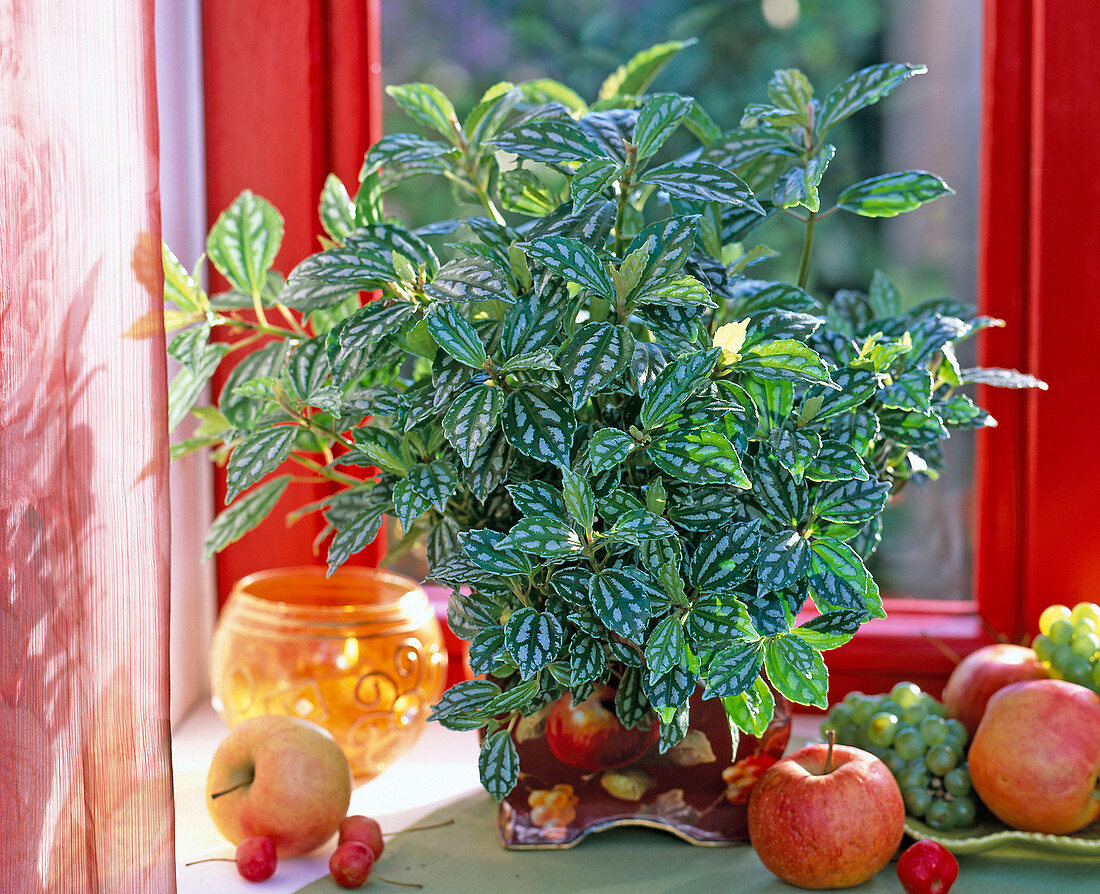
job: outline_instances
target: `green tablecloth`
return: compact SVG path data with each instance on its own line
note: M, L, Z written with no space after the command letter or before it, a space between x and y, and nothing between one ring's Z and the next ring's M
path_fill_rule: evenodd
M643 829L614 829L593 835L571 849L556 851L504 851L496 841L494 803L480 792L442 808L419 821L418 825L454 819L454 825L391 838L377 867L379 873L396 881L420 883L428 894L448 894L514 892L518 894L708 894L712 892L792 892L798 890L779 881L764 868L748 844L714 848L692 846L663 832ZM951 894L1100 894L1100 862L1094 858L1053 859L1038 853L1027 855L984 854L959 858L961 874ZM861 892L902 892L892 863L874 878L854 890ZM327 876L301 889L299 894L343 891ZM379 881L369 885L372 890L402 891Z

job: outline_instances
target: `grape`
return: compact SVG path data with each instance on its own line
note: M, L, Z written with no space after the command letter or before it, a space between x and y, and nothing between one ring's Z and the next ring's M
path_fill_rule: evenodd
M971 788L971 784L968 771L964 765L956 767L944 775L944 787L951 794L958 797L968 794Z
M930 747L925 755L925 761L930 772L938 776L944 776L949 772L954 769L958 761L958 757L953 749L945 744L938 744Z
M913 683L909 682L899 682L890 690L890 696L901 706L903 710L918 703L922 694L920 688Z
M1090 659L1100 647L1100 638L1094 632L1075 632L1071 641L1071 649L1074 655Z
M907 760L914 758L924 753L925 743L918 729L909 727L901 730L895 734L893 746L897 753Z
M854 705L852 713L853 722L862 725L866 724L875 712L876 706L875 702L869 698L865 698Z
M951 804L945 800L933 800L925 812L925 822L934 829L941 830L945 830L951 828L954 823L954 816Z
M837 731L836 741L841 744L854 745L860 728L853 723L846 724Z
M1092 685L1095 690L1100 691L1100 661L1092 667Z
M964 753L965 748L968 738L968 733L965 726L959 721L954 719L950 719L946 721L947 729L947 737L945 742L953 747L960 756Z
M829 719L835 726L838 729L851 722L852 716L852 707L846 702L841 702L834 706L829 715Z
M1040 634L1033 639L1032 647L1040 661L1049 661L1054 648L1054 644L1046 634Z
M901 771L905 768L907 761L899 755L893 748L887 750L887 756L883 759L892 774L896 778Z
M1098 629L1097 624L1091 617L1081 617L1073 621L1074 630L1075 634L1085 632L1092 633L1096 633Z
M952 812L953 824L956 827L969 825L974 822L976 814L976 806L972 798L960 797L950 802Z
M922 818L932 802L932 797L927 788L922 787L906 789L903 796L907 811L911 815Z
M946 710L944 705L927 696L924 703L926 707L929 716L935 716L943 718L945 715Z
M1073 655L1061 666L1060 670L1067 681L1081 685L1088 685L1092 678L1092 665L1088 658L1077 655Z
M880 712L870 718L867 730L868 737L873 744L885 747L890 746L893 741L899 721L898 716L892 713Z
M908 791L914 789L926 789L931 781L930 777L923 764L910 763L895 777L899 787L904 791Z
M942 718L936 715L928 715L920 723L918 728L926 743L931 746L940 744L947 739L948 731L948 727L946 721Z
M865 694L859 691L853 691L846 694L843 700L843 703L851 708L861 701L866 698Z
M928 705L918 702L903 709L902 718L906 723L919 724L929 713Z
M1051 640L1056 644L1068 643L1071 639L1073 635L1073 623L1067 618L1058 618L1051 623L1048 634Z
M1076 622L1083 619L1088 619L1093 621L1095 625L1100 625L1100 606L1093 602L1083 602L1075 605L1070 613L1070 619Z
M1067 606L1056 604L1047 607L1041 614L1039 620L1039 627L1041 633L1048 635L1055 620L1062 619L1069 620L1071 616L1071 611Z

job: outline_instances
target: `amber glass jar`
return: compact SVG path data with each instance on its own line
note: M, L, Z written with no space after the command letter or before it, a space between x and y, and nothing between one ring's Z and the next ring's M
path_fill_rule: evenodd
M221 613L212 644L211 677L214 707L230 726L257 715L276 713L304 718L329 729L345 750L358 783L374 777L414 743L422 731L432 703L443 693L448 662L440 628L424 591L411 579L373 569L346 566L327 578L323 567L296 567L266 571L243 578L234 587Z

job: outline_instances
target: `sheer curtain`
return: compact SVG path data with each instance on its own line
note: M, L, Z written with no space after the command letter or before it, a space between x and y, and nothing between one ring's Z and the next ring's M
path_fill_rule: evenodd
M168 582L167 464L164 343L159 323L159 232L151 1L121 3L116 0L0 0L0 572L0 888L21 892L53 891L164 892L175 890L167 656Z

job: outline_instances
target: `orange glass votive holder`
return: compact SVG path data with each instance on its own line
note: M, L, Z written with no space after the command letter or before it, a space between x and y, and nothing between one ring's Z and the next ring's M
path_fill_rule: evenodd
M374 569L345 566L326 578L324 567L308 566L269 570L248 576L236 583L221 613L212 643L211 678L214 708L230 726L260 714L282 714L311 720L331 732L346 753L358 783L374 777L412 746L423 730L431 704L438 700L446 683L447 657L441 629L425 593L412 579Z

